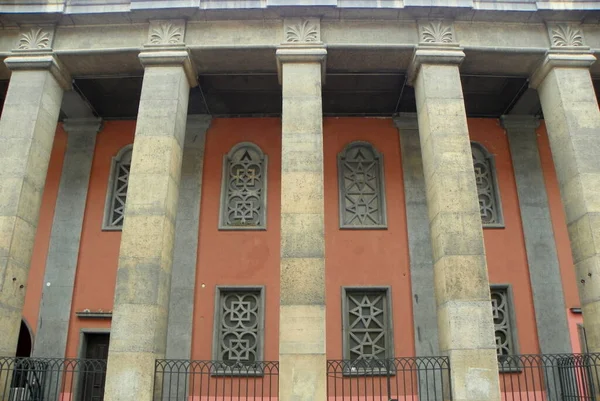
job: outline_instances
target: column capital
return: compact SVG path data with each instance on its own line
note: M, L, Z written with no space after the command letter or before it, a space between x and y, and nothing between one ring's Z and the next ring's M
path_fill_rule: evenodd
M584 49L580 50L551 50L547 52L544 59L531 76L530 81L530 87L537 89L551 70L554 68L589 68L596 60L596 59L591 50Z
M276 57L279 83L282 84L282 65L285 63L320 63L322 75L322 83L325 79L326 63L327 52L326 47L323 43L312 42L314 43L300 44L283 44L279 46L276 52Z
M421 43L417 45L408 69L408 84L412 86L422 65L427 64L460 65L465 58L465 54L462 47L457 43L446 43L442 44L438 43Z
M5 65L12 71L24 71L45 70L49 71L64 90L71 90L71 77L67 70L53 53L44 51L36 52L32 51L30 52L13 52L11 56L7 57L4 61Z
M399 113L392 118L396 126L400 130L418 130L418 117L417 113Z
M181 46L157 47L152 47L146 48L140 53L138 57L143 67L154 66L182 66L185 72L190 87L194 87L198 85L196 69L190 57L189 52L185 46L181 44Z
M533 115L501 115L500 120L501 125L506 131L513 130L515 131L520 130L534 130L538 128L540 124L539 118Z
M90 117L92 118L71 118L65 119L63 124L63 128L65 132L70 135L95 135L102 130L103 122L101 118Z

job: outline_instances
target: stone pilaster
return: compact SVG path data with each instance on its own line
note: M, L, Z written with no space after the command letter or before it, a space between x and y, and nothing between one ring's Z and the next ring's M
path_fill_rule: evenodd
M600 352L600 249L600 157L600 136L600 113L589 69L596 59L584 45L581 30L576 26L549 27L553 47L532 77L531 84L539 93L564 207L575 268L589 352Z
M453 401L474 400L498 401L500 397L493 319L482 227L463 96L459 71L459 66L465 56L462 49L454 43L452 27L440 21L420 26L422 43L417 47L413 59L410 74L415 90L432 247L440 351L451 359L451 389Z
M503 116L501 122L508 136L517 188L533 297L538 335L541 352L545 354L567 353L572 352L570 341L562 283L556 247L542 167L539 154L536 131L539 121L532 116Z
M31 38L26 31L22 32L16 50L4 61L12 73L0 122L0 325L2 332L0 339L0 356L13 356L16 351L22 312L42 196L62 98L64 90L69 88L70 80L51 51L51 35L46 36L46 30L39 29L44 39Z
M280 371L279 376L279 396L281 401L324 401L326 396L325 313L325 276L322 109L321 89L326 51L319 38L319 20L285 20L284 25L284 42L277 51L277 60L283 95L282 128L282 178L281 201L280 327L279 350ZM307 30L292 29L297 25L306 23ZM303 36L298 38L298 32L303 32Z
M395 123L399 130L403 173L410 263L410 267L415 345L416 356L439 356L438 334L435 292L431 284L434 280L431 241L428 219L427 203L417 117L416 113L405 113L394 118Z
M124 223L119 257L104 401L152 401L154 394L154 379L155 359L165 358L172 263L183 150L190 86L196 86L195 73L183 42L185 25L177 20L150 24L149 43L138 57L145 68L134 142ZM158 397L162 390L157 386Z
M206 115L188 116L183 152L178 211L176 220L174 252L170 295L166 355L166 359L180 359L189 360L191 356L194 300L196 276L199 233L199 223L202 188L205 141L206 132L210 124L210 116ZM163 399L168 400L169 395L188 396L182 393L181 379L166 377L162 387L165 394Z
M101 127L101 120L97 118L67 119L63 125L68 137L66 150L56 204L45 270L43 289L33 355L37 357L46 357L63 358L65 355L72 298L85 208L92 162L97 134Z

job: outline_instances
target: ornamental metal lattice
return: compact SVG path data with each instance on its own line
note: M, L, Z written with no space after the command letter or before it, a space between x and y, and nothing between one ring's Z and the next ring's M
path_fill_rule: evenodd
M237 290L233 291L221 291L220 298L218 328L218 346L217 359L226 363L244 364L260 361L259 348L259 339L261 328L262 314L260 298L261 294L260 290Z
M498 196L493 168L491 162L490 157L484 149L478 144L472 142L471 146L479 203L481 219L483 224L496 224L501 223L499 216L499 207Z
M131 163L132 150L129 146L125 151L119 154L116 158L113 169L113 185L110 202L109 217L107 222L107 226L113 228L119 228L123 226L129 178Z
M354 360L385 359L388 346L387 328L389 319L387 307L386 291L353 292L346 292L347 334L346 354L347 359Z
M355 142L350 144L338 155L340 214L340 228L384 228L386 224L386 217L382 157L371 144L364 142Z
M495 339L498 358L500 357L514 354L511 323L510 318L510 313L508 299L508 293L507 288L491 288L491 295L493 318L495 329Z
M258 229L266 227L266 193L267 158L258 146L251 143L242 143L235 146L224 158L220 221L219 228L224 229Z

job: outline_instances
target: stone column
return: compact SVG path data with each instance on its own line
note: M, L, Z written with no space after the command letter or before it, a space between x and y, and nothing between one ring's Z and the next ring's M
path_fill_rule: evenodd
M453 42L453 28L440 21L421 25L421 42L414 53L409 78L415 90L432 247L440 351L449 357L451 366L452 397L454 401L473 400L498 401L500 397L497 358L482 226L463 96L459 71L459 66L464 57L463 49Z
M185 26L183 22L150 22L149 43L139 57L145 69L134 142L125 216L119 257L104 401L152 401L154 394L154 380L155 360L165 357L172 262L183 148L190 86L196 86L195 73L183 41ZM158 385L156 389L159 397L161 389Z
M281 401L324 401L326 396L325 313L325 269L324 228L322 105L321 90L326 51L319 37L319 20L284 20L284 43L277 49L277 60L283 95L282 130L281 244L280 285L279 397ZM306 23L307 30L293 28ZM298 36L295 32L303 32L305 36Z
M63 358L65 355L71 307L81 234L92 162L97 134L101 127L101 120L97 118L67 119L63 127L68 136L66 150L56 204L45 270L44 281L33 356L40 357Z
M596 61L588 47L583 46L583 36L578 26L560 25L549 27L553 47L545 57L544 61L532 77L531 84L539 93L564 207L575 268L589 352L600 352L600 135L600 113L588 66Z
M63 93L70 86L70 80L51 51L52 32L45 28L35 32L44 35L44 40L26 36L30 31L22 31L18 48L4 61L12 73L0 122L0 325L2 332L0 339L0 356L15 356L26 288L43 191Z

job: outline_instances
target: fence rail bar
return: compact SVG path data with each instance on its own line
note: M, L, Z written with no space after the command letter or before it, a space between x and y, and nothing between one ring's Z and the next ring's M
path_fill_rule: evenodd
M333 360L327 361L327 388L329 401L387 401L391 400L406 401L436 401L451 400L450 381L450 365L448 357L405 357L390 359Z
M102 395L106 373L106 360L84 359L40 358L28 358L0 357L0 400L21 401L63 401L90 400Z
M512 355L499 357L500 385L503 401L591 401L600 400L600 354L532 354L530 355Z
M264 361L240 364L235 364L219 361L157 360L156 367L154 401L208 401L212 400L227 401L249 401L276 400L278 396L278 386L279 366L278 362Z

